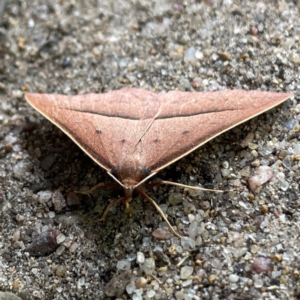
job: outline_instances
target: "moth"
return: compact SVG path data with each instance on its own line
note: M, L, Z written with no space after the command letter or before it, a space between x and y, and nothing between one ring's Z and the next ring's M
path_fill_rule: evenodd
M124 196L116 199L109 204L103 215L102 220L105 218L111 206L122 201L127 207L132 199L133 191L137 191L152 203L159 211L174 233L178 235L173 229L155 201L151 198L141 189L142 185L159 171L190 153L205 143L224 132L280 104L290 97L291 93L277 93L258 91L234 90L224 90L213 92L190 92L172 91L158 94L144 89L130 88L122 89L100 94L90 94L71 96L55 94L44 94L26 93L25 97L29 104L62 130L67 135L89 156L109 174L124 190ZM161 183L170 184L166 180ZM106 184L101 183L94 188Z

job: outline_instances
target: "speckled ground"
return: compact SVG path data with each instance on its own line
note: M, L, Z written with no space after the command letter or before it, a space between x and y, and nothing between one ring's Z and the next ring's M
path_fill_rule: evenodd
M295 299L300 297L299 272L299 217L299 178L300 156L299 127L300 108L298 104L300 83L300 19L297 1L162 1L89 0L85 1L0 0L0 229L0 299L117 299ZM99 216L109 202L120 194L120 190L98 189L90 198L72 193L110 178L63 134L29 106L22 95L26 91L52 93L73 94L114 90L125 87L141 87L157 92L177 89L188 91L218 90L226 87L295 93L292 98L279 107L229 131L160 173L152 180L165 179L187 184L226 189L234 188L235 192L222 194L193 192L170 186L160 186L148 191L166 213L170 221L184 238L180 239L157 229L166 227L152 206L139 196L134 200L127 215L122 206L114 206L105 223L93 223L82 215ZM249 190L248 180L260 166L269 166L272 172L271 180L254 191Z

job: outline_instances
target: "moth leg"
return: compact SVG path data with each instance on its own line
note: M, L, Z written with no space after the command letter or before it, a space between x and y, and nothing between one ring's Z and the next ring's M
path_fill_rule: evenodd
M91 193L97 189L101 187L121 187L116 183L110 183L103 182L99 183L87 191L75 191L75 193L80 194L86 195L90 196Z
M106 208L100 219L89 219L90 221L97 222L105 221L106 218L110 208L115 205L123 201L124 201L124 197L120 197L116 199L109 203Z
M149 201L156 209L162 217L169 227L172 233L180 238L182 237L174 230L172 226L169 222L167 218L164 213L154 200L143 191L139 189L136 189L139 193Z

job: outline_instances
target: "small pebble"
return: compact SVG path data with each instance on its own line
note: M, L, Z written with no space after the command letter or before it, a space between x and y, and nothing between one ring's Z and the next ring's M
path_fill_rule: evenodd
M38 271L38 269L36 268L32 268L31 270L32 274L37 275Z
M116 264L117 269L122 270L130 270L131 266L131 264L129 260L123 259L125 260L121 260L117 262L117 266Z
M209 210L211 206L210 202L208 201L201 201L199 204L201 209L205 211Z
M123 271L123 272L116 276L113 276L111 280L105 285L104 290L106 296L111 297L115 297L113 298L120 296L125 290L127 285L129 284L131 276L131 271L126 270L128 271Z
M262 281L261 277L255 277L254 280L254 287L258 289L262 288L264 284L263 279Z
M10 143L6 143L5 146L5 151L6 153L10 153L12 151L13 147L14 146Z
M140 289L141 288L145 287L147 283L147 279L143 277L139 277L136 281L135 284L136 288Z
M146 292L146 296L149 298L153 298L155 296L156 292L154 290L150 290Z
M171 193L169 196L168 200L171 205L175 206L181 204L183 201L183 197L181 193Z
M38 199L39 202L43 204L47 203L52 197L52 194L54 194L50 191L41 191L37 193Z
M191 280L193 279L188 279L190 280L186 280L182 282L182 287L187 287L191 285L193 281Z
M76 242L72 243L72 244L69 249L70 252L73 253L76 251L79 246L80 245Z
M253 262L252 267L253 271L258 274L265 273L269 271L272 271L273 268L271 259L266 257L260 256L261 257L256 257Z
M142 269L145 273L146 275L150 275L154 272L155 268L155 262L153 258L147 258L149 259L145 259L144 265L143 263L141 267Z
M65 251L66 247L62 245L60 246L56 249L56 253L58 256L63 255L61 254Z
M63 277L65 275L66 271L66 267L62 265L61 265L57 266L57 267L55 272L56 276Z
M54 210L57 212L60 212L65 206L66 208L66 202L64 197L60 191L59 190L55 190L57 191L54 191L52 197L52 201L54 206Z
M176 290L175 295L176 300L184 300L185 298L185 293L184 295L183 291L177 291Z
M216 281L217 278L216 275L212 274L208 277L208 281L212 284Z
M183 238L182 236L181 242L181 246L185 249L189 250L190 249L194 249L195 247L195 242L192 238L184 236Z
M55 212L51 211L48 213L49 218L51 219L55 218L56 215Z
M12 97L19 99L21 99L23 96L23 92L20 90L13 90L12 93Z
M58 245L56 240L57 234L56 230L52 229L46 231L41 233L27 248L26 251L30 253L31 255L36 256L43 256L52 253L57 249L59 245Z
M195 53L196 55L196 51L194 47L189 47L189 49L188 47L184 53L184 61L186 62L190 62L195 60L196 58Z
M241 144L240 144L242 148L248 147L249 143L251 143L252 142L254 138L254 134L253 132L249 132L247 136L242 140Z
M197 89L197 88L201 87L202 83L202 79L200 77L196 77L196 79L195 77L192 83L193 88Z
M136 289L136 287L134 283L132 282L130 282L126 287L126 291L130 296Z
M41 270L42 274L46 276L50 276L54 274L53 273L50 267L48 266L45 267Z
M191 276L194 270L194 268L190 266L183 266L181 269L180 274L180 278L182 279L186 279L190 276Z
M158 260L164 263L165 264L169 265L170 264L170 260L169 258L164 252L162 248L158 246L157 246L153 249L153 253L156 255L157 259Z
M218 54L219 58L223 61L230 61L232 58L231 54L227 52L219 52Z
M13 237L13 241L17 242L18 240L19 242L20 236L20 231L18 230L14 233Z
M194 240L195 240L196 236L197 236L198 232L199 223L198 222L194 222L190 224L188 232L190 238Z
M257 168L257 169L254 176L250 177L248 181L249 187L252 191L254 191L259 187L270 180L273 176L273 171L271 167L265 166L261 166Z
M262 214L264 214L264 215L268 213L268 206L266 205L262 205L260 208Z
M272 259L278 262L281 262L282 260L282 254L276 254L272 256Z
M140 252L137 252L136 262L139 264L141 264L145 262L145 257L144 253Z
M64 242L66 238L67 237L63 234L61 233L57 235L56 240L58 244L60 244Z
M156 229L152 232L152 236L156 239L159 240L168 240L174 235L167 230L162 228L158 228Z
M235 274L231 274L230 276L229 274L229 281L233 283L235 283L239 281L239 276Z
M15 178L19 179L25 176L26 172L29 172L31 168L30 167L29 163L23 160L22 160L13 166L13 174Z
M15 279L12 284L12 288L15 290L18 290L19 287L21 282L19 279Z
M23 215L17 214L19 215L16 215L15 219L17 222L21 222L25 220L25 216Z
M189 203L185 205L184 208L184 213L187 217L188 214L192 214L196 212L196 208L195 205L194 205L190 203Z

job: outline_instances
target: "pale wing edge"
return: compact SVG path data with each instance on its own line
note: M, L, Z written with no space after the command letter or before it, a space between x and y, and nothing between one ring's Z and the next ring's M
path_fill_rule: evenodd
M69 132L64 128L57 122L53 120L46 114L30 101L30 99L25 93L25 98L30 105L34 108L42 115L53 124L56 126L70 138L81 150L89 156L92 160L109 173L110 173L111 169L100 162L79 143L70 132Z

